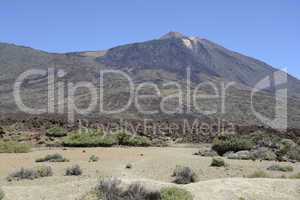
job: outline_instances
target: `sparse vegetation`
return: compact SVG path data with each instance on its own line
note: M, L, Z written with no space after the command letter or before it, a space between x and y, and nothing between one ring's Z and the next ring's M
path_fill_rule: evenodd
M67 176L78 176L82 175L82 171L79 165L74 165L74 166L67 168L65 174Z
M101 180L99 185L97 186L96 191L98 199L105 200L160 200L161 196L159 191L153 191L146 189L143 185L139 183L135 183L131 184L127 187L122 187L122 181L118 179L113 178L109 179Z
M4 200L3 199L5 195L2 189L0 187L0 200Z
M64 139L63 144L64 146L73 147L110 147L114 145L135 146L142 146L144 147L151 146L151 143L149 139L145 137L141 136L133 136L126 133L106 134L108 135L106 135L101 132L97 130L92 129L88 129L88 131L84 133L79 133L71 134Z
M266 172L262 171L257 171L253 173L248 176L248 178L270 178L270 177Z
M20 143L13 141L9 141L3 142L5 141L0 141L0 153L27 153L31 151L31 146L27 144Z
M224 159L217 157L218 158L213 158L210 166L215 167L221 167L225 166L225 162Z
M36 162L68 162L70 161L62 156L63 155L57 154L52 154L48 155L43 158L36 159Z
M49 166L40 166L36 168L36 170L39 178L40 177L46 177L53 176L53 172L51 167Z
M116 136L118 140L118 144L120 145L131 146L142 146L146 147L147 146L151 146L151 143L149 139L145 137L139 136L135 136L125 133L121 132L123 133L117 133Z
M61 127L53 127L51 128L46 131L46 135L50 137L63 137L67 135L67 131L63 128Z
M300 179L300 172L291 176L289 177L292 179Z
M100 158L94 155L92 155L91 157L90 155L89 162L98 162L99 159Z
M20 170L13 173L8 176L7 179L9 181L17 180L17 181L21 180L26 179L32 180L38 178L37 171L32 169L27 169L21 168Z
M175 177L174 182L174 183L181 184L186 184L193 183L198 181L198 178L194 171L191 168L187 167L180 166L176 166L176 168L173 173L173 177Z
M69 147L110 147L117 144L118 143L116 137L115 137L111 135L104 135L96 131L90 131L86 133L78 133L72 134L66 137L63 142L63 145Z
M292 147L287 153L288 158L293 160L300 161L300 146L298 145L299 146Z
M44 177L52 176L53 175L52 168L49 166L39 166L39 167L31 169L27 169L21 168L20 170L15 172L11 174L7 177L7 180L10 181L16 180L17 181L25 179L31 180L39 178Z
M271 165L271 166L267 168L267 170L274 171L288 172L292 172L294 170L292 166L283 166L276 164L275 165Z
M236 152L244 150L250 150L254 145L252 141L248 139L240 137L236 135L223 135L225 136L220 136L214 139L212 149L216 151L219 155L222 155L227 152L231 151Z
M163 188L161 191L161 200L192 200L193 198L191 194L187 191L186 190L175 187L172 187L168 188Z

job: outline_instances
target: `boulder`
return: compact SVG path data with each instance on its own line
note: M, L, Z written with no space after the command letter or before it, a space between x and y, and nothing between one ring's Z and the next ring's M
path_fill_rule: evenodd
M264 147L260 147L260 148L255 149L251 151L251 155L254 159L265 160L276 160L277 158L276 154L271 150L268 148Z
M251 159L252 157L251 153L249 152L251 151L247 151L246 150L242 151L239 151L235 153L231 151L232 152L228 152L223 155L225 157L229 159L247 160Z
M203 149L201 149L196 153L195 154L195 155L199 155L205 157L214 157L218 156L218 153L215 151L211 149L207 148Z

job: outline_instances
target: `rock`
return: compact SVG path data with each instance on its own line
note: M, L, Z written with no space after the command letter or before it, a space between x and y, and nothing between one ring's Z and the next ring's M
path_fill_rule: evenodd
M228 152L223 155L223 156L228 158L229 159L247 160L251 159L252 157L251 153L249 152L251 151L247 151L246 150L242 151L239 151L235 153L233 152Z
M268 148L264 147L260 147L260 148L252 150L251 152L251 156L256 159L263 160L276 160L277 158L276 154L271 150Z
M250 151L244 150L245 151L240 151L235 154L237 154L239 159L243 160L247 160L251 159L252 156L251 155Z
M215 151L211 149L207 149L207 148L205 149L201 149L196 153L195 154L195 155L199 155L205 157L214 157L218 156L218 153Z
M232 151L228 152L227 152L222 156L227 158L230 159L238 159L238 158L237 154Z

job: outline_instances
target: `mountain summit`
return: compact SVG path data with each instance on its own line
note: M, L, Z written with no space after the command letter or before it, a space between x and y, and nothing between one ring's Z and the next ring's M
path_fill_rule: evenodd
M182 38L186 37L186 36L179 32L169 31L171 32L169 32L161 37L160 39L164 39L175 38Z
M197 37L188 37L178 32L169 32L160 39L143 42L124 45L109 49L104 56L97 58L97 61L105 65L120 69L126 69L130 68L131 70L148 69L155 70L160 69L175 72L178 78L184 75L187 68L191 69L195 80L199 82L204 81L204 77L211 79L220 79L235 82L250 87L252 87L261 79L271 74L277 70L271 66L261 61L238 53L225 48L206 39L201 39ZM300 85L299 81L292 77L290 77L290 94L300 93ZM291 84L296 82L298 84Z

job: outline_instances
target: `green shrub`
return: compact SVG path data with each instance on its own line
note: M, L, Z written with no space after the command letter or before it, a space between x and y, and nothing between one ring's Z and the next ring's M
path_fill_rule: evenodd
M89 162L97 162L99 159L100 158L94 155L92 155L91 157L90 155Z
M257 145L267 147L273 146L280 143L282 139L282 138L277 135L270 133L263 132L259 131L256 132L249 135L243 136L243 137L248 139L252 141Z
M186 190L175 187L170 187L168 188L163 188L161 191L161 200L193 200L192 194L187 191Z
M53 127L51 128L46 131L46 135L50 137L63 137L67 135L67 131L63 128L61 127Z
M124 132L119 132L121 133L116 133L117 141L118 139L118 144L121 145L127 144L132 136L131 135Z
M3 199L5 195L3 191L3 190L0 189L0 200L2 200Z
M257 171L253 173L248 176L248 178L270 178L270 177L266 172L262 171Z
M63 142L63 145L69 147L110 147L117 144L118 143L116 137L115 137L112 135L102 135L98 133L75 133L77 134L73 134L66 137Z
M53 175L52 170L50 166L49 167L43 166L41 166L36 168L30 169L26 169L22 168L19 170L11 174L7 177L7 180L10 181L17 180L17 181L25 179L31 180L39 178L44 177L52 176Z
M68 162L70 161L62 156L63 155L57 154L49 154L51 155L47 155L43 158L36 159L36 162Z
M221 158L213 158L210 166L215 167L221 167L225 166L225 161Z
M79 165L74 165L74 166L67 168L65 174L67 176L80 176L82 173L82 171Z
M175 177L174 182L174 183L181 184L186 184L193 183L198 181L198 178L196 174L191 168L187 167L180 166L176 166L175 170L174 171L172 176Z
M36 169L38 175L38 177L48 177L53 176L53 172L51 167L49 166L40 166L36 168Z
M148 138L140 136L134 136L123 132L121 133L117 133L116 135L118 142L119 145L132 146L151 146L151 142Z
M63 144L64 146L73 147L110 147L117 144L121 145L130 146L151 146L151 142L148 138L140 136L133 136L126 133L121 132L123 133L111 134L103 135L103 133L93 129L89 129L85 132L71 134L64 139Z
M288 151L286 155L288 156L288 158L293 160L300 161L300 147L299 145L294 147L293 147Z
M216 151L219 155L222 155L227 152L231 151L236 152L244 150L250 150L254 145L252 141L248 139L235 135L227 135L223 136L220 136L214 139L212 149Z
M290 172L292 172L294 170L292 166L283 166L276 164L275 165L271 165L271 166L267 168L267 170L274 171Z
M151 143L149 139L145 137L140 136L136 136L132 138L131 138L126 145L129 146L135 146L144 147L151 146Z
M279 160L283 160L284 157L294 148L295 148L296 144L291 140L287 139L282 139L280 142L279 149L276 153L278 161Z
M0 141L0 153L26 153L30 152L31 148L31 146L27 144L20 143L12 141L6 141L8 142Z

